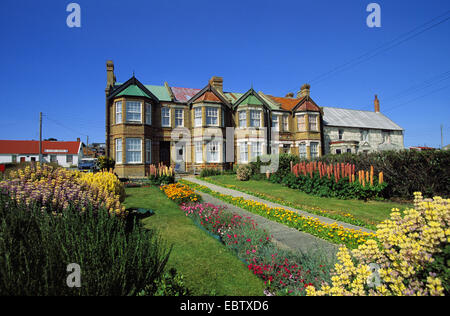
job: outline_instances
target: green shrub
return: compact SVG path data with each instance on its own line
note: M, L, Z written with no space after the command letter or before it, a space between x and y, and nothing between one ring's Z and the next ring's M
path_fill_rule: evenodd
M200 177L208 177L212 176L221 175L222 173L222 171L218 169L212 168L205 168L201 170Z
M427 197L440 196L446 198L450 197L450 151L440 151L442 150L428 151L402 150L404 151L394 151L378 152L367 154L357 154L327 155L316 160L328 163L335 163L339 162L355 164L359 169L368 170L372 164L377 175L381 170L384 175L384 179L388 184L382 195L388 198L395 197L406 199L410 199L414 192L420 191Z
M115 160L109 157L104 156L100 156L97 160L97 166L99 170L107 169L106 170L114 169L115 165Z
M169 257L170 251L153 230L146 230L136 222L128 223L121 218L109 216L107 210L94 213L92 209L80 214L79 210L68 210L59 215L43 212L37 207L27 208L16 204L6 196L0 193L0 295L41 295L45 296L60 295L134 295L143 290L146 286L159 280ZM81 269L81 288L71 288L66 285L66 280L70 273L66 271L69 263L78 263Z
M252 174L252 168L248 165L239 165L239 166L236 173L237 179L241 181L248 181L250 178Z

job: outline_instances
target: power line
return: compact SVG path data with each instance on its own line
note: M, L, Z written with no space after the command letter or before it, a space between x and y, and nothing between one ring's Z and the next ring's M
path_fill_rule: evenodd
M88 136L88 135L75 130L55 120L47 116L49 115L42 115L44 116L50 121L59 126L66 129L67 130L69 130L74 133L78 135Z
M392 111L393 110L403 106L407 104L409 104L417 100L422 98L440 91L445 89L449 87L450 87L450 85L446 85L446 86L440 88L432 91L428 93L413 99L403 103L396 105L392 107L386 111L383 111L383 113L387 113Z
M343 64L332 69L332 70L322 74L310 81L311 84L316 84L326 79L339 72L349 69L377 56L382 53L395 47L431 29L436 27L450 19L450 16L414 34L413 33L431 23L449 14L450 10L441 15L432 19L429 21L417 27L412 30L407 32L375 49L373 49Z
M450 70L445 72L438 75L432 77L420 83L412 85L406 89L405 89L398 93L388 97L385 99L383 99L383 105L387 104L392 103L392 100L401 99L403 96L412 94L408 92L414 91L411 93L416 93L419 91L426 89L435 85L443 81L450 79ZM371 108L372 106L373 105L368 105L362 108Z

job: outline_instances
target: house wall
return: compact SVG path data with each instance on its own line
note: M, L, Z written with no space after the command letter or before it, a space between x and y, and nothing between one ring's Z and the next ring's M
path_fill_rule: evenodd
M353 141L357 143L356 151L352 148L352 153L357 153L366 151L368 152L379 151L378 146L384 143L383 138L383 134L381 129L368 129L368 141L361 141L361 130L363 129L357 128L324 126L323 130L324 136L325 154L335 153L335 148L340 148L345 149L353 147L345 143L337 145L330 145L331 142L339 141L339 129L343 130L343 135L342 140L346 142ZM390 131L390 139L389 143L400 149L404 149L404 137L402 131Z

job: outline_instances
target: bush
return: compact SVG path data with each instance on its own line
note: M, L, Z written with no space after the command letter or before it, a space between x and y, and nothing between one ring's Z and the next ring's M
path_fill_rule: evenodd
M212 168L203 168L200 173L200 177L208 177L212 176L221 175L222 173L222 171L218 169Z
M162 164L158 164L157 166L153 165L150 165L149 170L149 177L150 183L154 184L155 185L166 185L175 183L175 173L173 168L172 167L168 167Z
M248 165L240 165L237 170L236 175L238 180L243 181L248 181L250 178L252 174L252 168Z
M109 157L104 156L100 156L97 160L97 166L99 170L113 170L115 166L115 160Z
M402 151L394 151L378 152L367 154L357 154L327 155L316 160L328 163L335 163L339 162L355 164L361 169L368 170L372 164L376 173L383 171L385 180L388 184L383 196L388 198L395 197L406 199L410 199L416 191L421 191L427 197L439 196L444 197L450 197L450 151L426 151L404 150Z
M36 295L40 296L67 295L87 295L91 296L106 295L135 295L161 278L169 256L170 251L153 230L146 230L135 221L130 227L121 217L110 216L106 210L97 210L89 209L82 213L77 209L68 209L58 215L41 211L38 206L28 207L17 203L4 194L0 194L0 295ZM69 263L78 263L81 269L81 287L67 287L66 280L70 273L66 271Z
M449 295L449 248L448 243L450 236L450 201L437 197L430 201L423 200L421 193L415 193L415 209L406 209L402 215L398 209L393 209L390 218L377 226L378 243L374 240L369 240L352 251L344 247L340 249L331 286L324 284L319 291L310 286L307 290L309 295L336 295L340 296L357 295L391 295L398 296Z

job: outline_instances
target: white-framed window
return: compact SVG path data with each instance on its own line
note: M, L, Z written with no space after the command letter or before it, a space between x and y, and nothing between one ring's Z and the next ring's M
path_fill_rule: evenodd
M304 131L306 130L305 119L305 114L300 114L302 115L298 115L297 117L298 131Z
M183 109L175 109L175 127L183 127L184 125L184 113Z
M146 124L151 125L152 123L152 105L149 103L145 103L145 122Z
M194 114L195 126L198 127L202 126L202 109L201 107L197 107L196 109L195 107Z
M66 163L73 163L73 155L66 155Z
M248 162L248 142L241 142L240 145L240 161L241 163L245 163Z
M363 129L359 132L361 132L361 141L369 141L369 130L365 129Z
M287 131L289 130L289 126L288 122L289 116L287 115L283 115L282 118L283 131Z
M202 163L203 161L203 143L201 141L197 141L194 143L195 149L195 161L198 163Z
M152 143L150 139L146 139L145 144L145 157L146 163L151 163L152 161Z
M208 142L206 147L207 153L207 162L219 162L220 148L220 146L219 141L211 141L209 142Z
M318 115L316 114L309 114L308 116L309 126L309 130L312 131L317 131L318 129L318 123L317 125Z
M129 163L141 163L142 161L142 140L139 138L126 138L126 162Z
M244 128L248 127L247 126L247 114L245 110L238 112L239 123L239 127Z
M250 110L250 126L253 127L260 127L261 125L261 111L257 110Z
M311 142L310 145L310 152L311 158L317 158L319 156L319 152L318 150L319 144L316 142Z
M210 107L206 107L206 124L208 125L217 126L218 124L218 108Z
M141 102L137 101L126 101L126 118L127 122L141 122Z
M115 159L117 164L121 164L123 162L122 157L122 140L121 138L117 138L116 140L115 138Z
M118 124L122 123L122 102L120 101L115 103L115 123Z
M251 157L252 161L256 161L258 156L261 156L262 154L262 142L252 142L251 145Z
M278 131L279 129L279 116L275 114L272 114L272 128L273 130Z
M305 159L307 158L306 145L305 143L300 143L299 146L299 156L301 159Z
M171 124L170 123L171 118L170 115L170 108L166 107L162 107L161 110L161 123L162 127L170 127Z

